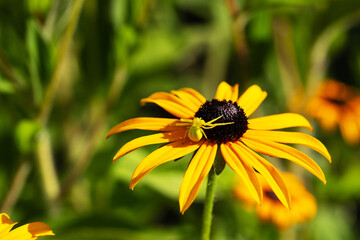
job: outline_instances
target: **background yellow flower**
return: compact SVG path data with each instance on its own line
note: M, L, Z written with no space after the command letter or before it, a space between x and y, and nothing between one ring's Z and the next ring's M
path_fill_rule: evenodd
M320 86L313 97L309 101L307 104L307 113L318 120L323 128L327 130L334 130L336 126L339 126L343 138L350 144L357 144L360 140L360 93L356 88L349 86L344 83L329 79L326 79Z
M278 228L284 229L294 224L301 223L311 220L316 215L317 209L317 204L315 199L311 193L307 191L303 184L291 173L285 172L281 174L288 187L292 204L290 209L286 208L279 200L267 182L261 177L263 196L263 202L259 205L251 198L249 196L244 185L240 182L236 186L234 190L235 196L240 200L248 207L255 209L261 220L273 222Z

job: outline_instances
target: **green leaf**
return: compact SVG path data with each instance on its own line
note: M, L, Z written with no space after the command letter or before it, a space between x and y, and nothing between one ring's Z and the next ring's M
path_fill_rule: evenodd
M39 131L41 127L39 123L35 121L31 120L21 120L17 125L16 127L15 134L17 144L19 149L21 153L25 154L29 153L33 151L35 147L35 137L36 135Z
M138 36L136 31L133 27L129 25L123 24L123 25L119 27L117 33L116 37L115 46L116 60L121 63L125 63L129 60L128 59L138 40Z
M38 13L43 13L47 12L50 7L50 6L52 2L51 0L26 0L29 11L35 13L40 14Z
M10 82L9 80L5 79L4 79L0 77L0 93L9 94L13 94L15 92L15 88L14 87Z

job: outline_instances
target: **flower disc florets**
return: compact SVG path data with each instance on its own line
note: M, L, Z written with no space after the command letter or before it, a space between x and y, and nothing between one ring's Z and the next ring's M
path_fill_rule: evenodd
M346 105L346 100L344 99L338 99L327 97L323 99L325 99L325 100L330 102L334 104L339 106L343 106Z
M209 140L215 141L219 144L238 140L245 133L248 128L248 123L247 118L242 108L235 102L225 100L221 101L215 99L205 102L199 109L194 116L203 119L206 123L220 116L223 116L214 123L227 123L232 122L232 124L218 126L208 129L204 129L206 136Z
M280 201L275 193L271 190L266 190L265 192L264 190L264 195L268 197L270 199L274 201L280 202Z

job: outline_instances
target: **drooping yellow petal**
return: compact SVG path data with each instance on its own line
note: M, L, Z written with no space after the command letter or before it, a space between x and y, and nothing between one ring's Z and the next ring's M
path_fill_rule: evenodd
M177 96L182 100L186 100L189 105L194 112L196 112L200 107L206 101L204 97L201 97L205 100L201 101L199 100L198 95L202 96L200 93L197 93L197 95L194 95L194 93L188 90L184 89L181 89L179 90L174 91L176 90L171 91L171 93L176 95ZM192 89L192 90L196 92L196 91Z
M247 187L251 195L256 202L260 204L262 200L262 190L261 185L258 179L254 170L245 157L231 147L232 143L226 144L221 144L220 149L225 161L239 176L243 181Z
M6 213L1 213L0 216L0 239L3 239L3 235L4 237L12 228L16 223L14 223Z
M235 84L233 87L231 86L227 83L223 81L223 82L220 83L218 87L215 95L215 99L220 100L225 100L229 101L230 100L234 102L237 100L238 94L238 84Z
M242 108L243 108L246 115L248 117L257 109L267 96L267 92L262 90L258 85L252 85L243 93L237 101L237 104Z
M203 141L196 142L196 143L188 141L179 141L170 143L154 151L150 154L143 160L140 163L136 168L132 176L130 184L130 187L132 190L139 180L143 177L150 171L154 168L163 163L176 159L180 158L194 151L200 147Z
M182 100L180 99L176 96L172 94L162 92L158 92L151 95L151 96L147 98L141 99L141 103L143 104L148 103L154 103L158 105L165 110L175 116L181 118L190 118L194 117L195 113L198 110L193 106L192 108L191 102L187 100Z
M119 158L132 151L136 149L147 145L172 142L179 140L177 141L182 141L184 138L186 132L186 128L184 128L177 131L167 132L154 134L137 138L127 143L122 147L120 149L116 154L113 159L113 163L114 162Z
M290 205L291 201L289 192L280 174L273 165L247 147L240 141L234 144L234 150L238 152L240 155L244 155L250 163L265 179L269 184L276 195L286 208L290 209Z
M195 155L192 159L187 169L180 187L179 199L180 211L183 215L188 208L194 200L204 179L208 174L213 164L216 155L217 149L217 143L212 143L207 141L201 146Z
M316 162L305 154L296 149L286 145L265 140L253 140L243 137L242 139L243 143L247 145L250 148L257 152L270 156L274 157L287 159L303 167L320 179L325 185L326 181L324 174L321 169Z
M245 132L243 136L255 140L267 140L281 143L298 144L303 145L309 147L318 152L328 159L331 163L331 157L328 151L324 145L317 139L307 134L298 132L273 131L269 131L253 130L250 129Z
M108 133L106 138L107 138L117 133L129 130L138 129L142 130L163 131L173 131L178 129L179 128L175 126L175 123L179 122L179 119L161 118L143 117L139 117L141 118L135 118L127 120L113 127Z
M33 223L27 224L19 227L11 231L5 236L0 239L3 240L24 240L37 239L38 237L45 236L55 235L48 225L44 223L40 222L35 222Z
M248 124L249 129L262 130L272 130L285 128L296 127L303 127L308 129L312 131L312 128L310 124L307 119L300 115L295 113L282 113L284 114L279 114L261 117L252 119L248 119L249 126Z

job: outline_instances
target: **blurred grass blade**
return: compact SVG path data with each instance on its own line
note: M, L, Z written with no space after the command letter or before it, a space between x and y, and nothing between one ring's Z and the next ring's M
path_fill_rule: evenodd
M27 23L26 40L26 44L28 52L28 66L30 74L30 82L32 87L35 105L39 105L41 103L43 91L43 88L41 84L39 70L39 50L38 43L37 39L38 31L35 21L31 20L30 19Z
M296 97L294 91L302 85L299 71L297 61L294 45L292 30L292 27L288 19L284 17L275 16L273 19L273 34L274 38L276 55L280 73L283 90L286 97L286 102L290 103L293 98Z
M307 79L307 96L311 95L315 89L315 88L324 78L326 74L329 59L328 58L329 51L331 47L335 40L344 34L351 27L360 22L360 10L356 9L356 11L350 13L342 17L338 20L326 27L323 32L319 35L313 45L311 50L310 61L310 67Z
M38 122L30 120L22 120L17 124L15 133L17 145L21 153L26 154L32 153L34 151L35 147L35 138L41 128L40 124Z

